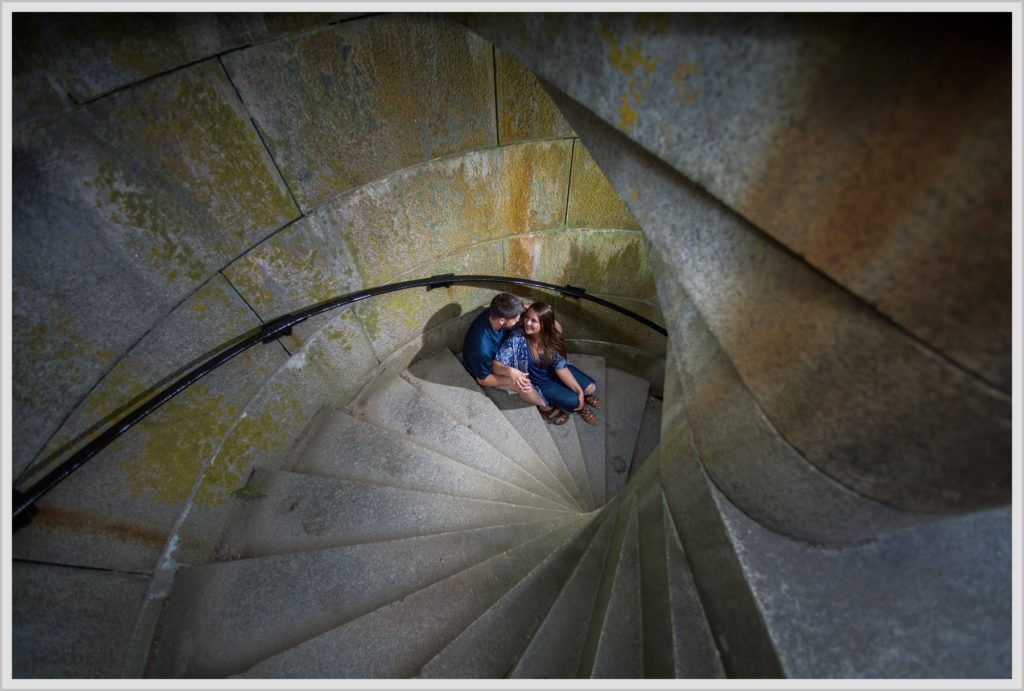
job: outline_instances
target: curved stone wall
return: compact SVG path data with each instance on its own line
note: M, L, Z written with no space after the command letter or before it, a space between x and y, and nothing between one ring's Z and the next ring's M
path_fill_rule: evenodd
M153 27L147 14L97 24L95 45L59 14L15 23L28 59L15 92L42 92L55 83L74 100L54 99L20 111L15 136L15 475L29 482L61 459L61 454L213 352L227 339L289 311L369 286L447 272L511 275L577 285L661 322L645 244L637 223L529 72L476 36L446 19L426 15L326 16L170 15L171 32L160 32L148 62L133 63L132 37ZM279 466L309 420L323 406L339 405L381 366L398 368L440 346L459 350L467 320L500 289L496 286L455 286L446 289L397 292L311 319L278 343L255 348L207 377L149 418L43 500L44 512L19 537L16 558L147 573L162 558L182 562L207 558L216 543L220 510L256 464ZM589 303L526 292L529 297L554 301L575 351L607 354L610 363L649 377L660 391L665 350L664 338ZM205 38L190 45L189 31Z

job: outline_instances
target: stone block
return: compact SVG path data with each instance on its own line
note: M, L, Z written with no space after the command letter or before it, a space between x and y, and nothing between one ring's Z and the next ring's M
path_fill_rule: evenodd
M123 674L126 652L138 614L151 580L141 575L15 561L11 567L11 667L9 673L13 679L44 679L117 678Z
M83 102L120 88L211 56L255 42L266 36L266 30L260 15L249 13L160 13L156 12L70 13L38 13L25 20L40 36L43 51L53 65L56 77L76 101Z
M507 239L507 267L509 275L526 277L559 285L570 284L586 288L591 293L644 300L654 298L656 294L646 247L642 234L635 231L570 228L514 236Z
M570 227L611 228L619 229L640 230L640 225L618 192L612 186L605 174L579 139L574 139L572 172L566 225Z
M460 152L491 146L496 142L493 102L493 63L490 46L470 32L442 17L427 15L379 15L256 46L224 56L223 61L290 187L306 212L352 188L414 164Z
M498 145L530 140L573 137L572 130L533 74L520 63L499 50L495 50L495 82L498 119Z
M373 286L388 282L414 268L484 242L511 235L559 227L563 222L570 161L569 143L564 140L508 146L465 154L402 170L382 180L364 186L323 207L324 223L343 237L356 264L364 286Z
M203 468L210 463L247 403L287 355L277 344L255 346L206 376L147 416L39 501L40 512L31 525L19 532L13 547L17 558L84 565L96 568L151 571ZM38 461L18 482L24 489L133 408L197 366L256 324L255 316L219 275L190 297L124 356L73 412L45 448Z
M764 14L564 15L530 14L462 15L466 24L653 155L662 160L927 344L1002 390L1009 392L1011 328L1011 209L1011 29L1006 17L991 15ZM617 187L625 195L637 180ZM573 128L592 145L570 116Z
M60 120L20 130L13 147L13 269L15 452L19 465L35 455L54 429L111 365L166 313L233 258L297 213L221 69L205 62L67 113Z
M933 350L698 189L672 169L656 160L573 103L559 102L577 131L589 141L595 158L606 163L613 183L624 189L631 186L639 191L634 208L641 222L651 219L646 237L664 262L653 274L672 277L691 299L764 413L785 439L823 472L861 494L900 509L924 512L963 511L1007 503L1010 496L1010 400L1003 392ZM658 289L664 306L684 298L678 291ZM670 320L669 331L672 339L686 339L686 333Z
M12 119L14 129L27 122L37 119L55 116L71 103L65 91L53 76L51 61L43 51L43 44L39 29L38 15L26 12L14 12L12 16Z

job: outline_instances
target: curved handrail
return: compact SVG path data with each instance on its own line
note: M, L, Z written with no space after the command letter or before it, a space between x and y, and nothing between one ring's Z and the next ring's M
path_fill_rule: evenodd
M264 324L258 332L224 349L175 381L161 391L120 418L69 458L24 491L14 490L13 513L15 529L27 524L31 520L26 511L35 510L34 503L131 427L191 385L231 359L259 343L267 344L291 333L292 327L316 315L372 297L396 291L419 287L443 287L458 283L500 283L520 285L550 290L570 297L589 301L627 316L667 337L667 332L663 327L632 311L598 297L587 294L586 289L570 285L560 286L543 282L506 276L441 274L430 277L388 284L346 294L276 318Z

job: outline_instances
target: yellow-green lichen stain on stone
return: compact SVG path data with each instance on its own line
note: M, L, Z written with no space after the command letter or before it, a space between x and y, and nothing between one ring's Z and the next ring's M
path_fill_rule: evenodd
M270 231L298 214L249 122L242 114L221 69L214 63L205 63L167 76L92 105L90 113L100 134L117 140L116 150L97 151L98 164L95 175L84 181L92 190L96 207L112 224L110 233L168 284L178 287L195 285Z
M507 269L511 275L526 277L562 285L569 283L586 288L589 292L623 296L645 300L656 299L656 290L643 236L637 231L614 230L569 229L516 236L508 239Z
M637 123L637 110L642 110L641 105L651 85L651 75L655 70L658 63L657 59L645 56L641 49L641 37L651 21L645 17L638 17L636 21L636 31L633 35L632 41L627 47L621 47L616 32L609 23L605 22L601 29L601 35L607 47L607 58L612 68L621 72L627 76L629 87L627 92L623 94L618 113L619 117L618 128L628 133Z
M493 107L493 77L490 45L459 26L441 17L389 15L354 21L240 51L224 57L224 62L302 208L309 210L356 186L431 158L494 145L496 140Z
M408 169L361 188L322 209L324 223L338 228L357 266L364 288L385 283L417 266L448 256L474 245L510 234L561 226L564 215L564 200L569 171L570 140L547 142L515 145L467 154Z
M574 227L618 228L639 230L640 226L625 203L619 196L581 141L576 140L573 156L571 184L568 203L567 226Z
M571 128L540 84L536 76L520 63L499 50L495 50L496 85L499 145L530 140L569 137L573 136Z

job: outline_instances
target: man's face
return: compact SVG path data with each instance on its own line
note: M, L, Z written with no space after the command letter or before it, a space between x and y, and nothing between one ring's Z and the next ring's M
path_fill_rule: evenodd
M505 322L503 328L507 330L514 328L519 321L521 315L508 319L505 319Z

